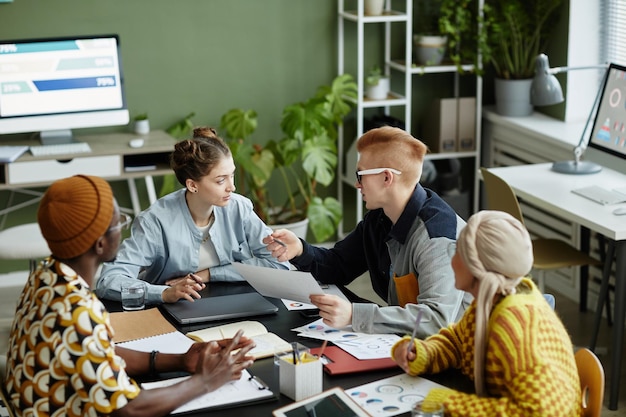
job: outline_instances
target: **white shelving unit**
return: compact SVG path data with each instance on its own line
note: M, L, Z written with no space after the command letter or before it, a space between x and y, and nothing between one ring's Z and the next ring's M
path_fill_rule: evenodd
M381 108L387 115L392 107L404 107L404 122L406 131L411 132L412 100L412 80L414 75L421 74L425 76L429 74L444 73L454 74L454 96L459 97L459 75L455 65L424 66L414 66L412 49L413 41L413 0L385 0L385 12L379 16L368 16L364 14L364 0L356 0L356 10L346 10L344 0L338 0L338 74L346 73L346 24L356 24L356 81L358 85L358 101L356 107L356 138L360 137L364 132L364 109ZM386 100L370 100L364 97L364 82L366 75L364 65L366 52L364 39L367 28L375 24L384 24L384 73L392 78L403 77L402 83L392 83L392 90ZM474 75L476 82L475 147L473 151L440 153L427 154L427 159L435 159L470 158L474 161L472 212L477 211L479 199L479 179L476 174L480 166L481 109L482 105L482 77ZM355 178L345 175L344 153L347 145L342 128L338 140L338 199L343 206L346 185L354 185ZM396 28L395 24L405 26L404 47L404 56L391 56L392 42L399 42L400 36L392 36L392 30ZM360 193L356 189L356 222L363 218L363 203ZM348 231L343 230L343 220L338 230L339 238L343 237ZM464 71L473 71L474 65L463 65ZM402 91L393 90L394 84L403 86ZM481 0L478 7L482 10L483 1Z

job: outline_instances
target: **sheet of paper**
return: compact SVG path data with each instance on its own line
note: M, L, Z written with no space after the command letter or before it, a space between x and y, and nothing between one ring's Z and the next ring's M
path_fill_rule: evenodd
M216 390L208 393L185 404L174 410L171 414L178 414L192 411L225 406L232 404L244 403L274 396L273 392L268 389L266 385L255 378L253 378L247 370L243 370L241 378L239 380L227 383ZM144 389L151 389L170 386L189 377L180 377L171 379L141 384Z
M298 336L307 337L315 339L331 341L337 346L358 359L362 360L388 358L390 355L391 347L401 338L394 334L370 334L354 332L350 326L340 329L333 328L325 324L321 318L309 324L291 330L298 332Z
M157 350L164 353L185 353L194 342L194 341L179 331L176 331L167 333L133 340L120 343L116 343L115 345L143 352L150 352L153 350Z
M277 269L244 264L236 262L231 264L257 292L264 296L291 300L303 303L309 303L311 294L324 294L323 290L313 276L307 272L292 270L281 270Z
M309 310L318 308L315 305L298 301L286 299L281 300L287 309L291 311L298 310ZM331 294L339 296L347 300L347 298L336 285L332 284L320 284L320 286L326 294Z
M429 391L434 388L444 388L443 386L421 377L413 377L406 374L401 374L396 376L383 379L349 389L345 390L354 400L372 416L393 416L409 412L412 404L425 398Z

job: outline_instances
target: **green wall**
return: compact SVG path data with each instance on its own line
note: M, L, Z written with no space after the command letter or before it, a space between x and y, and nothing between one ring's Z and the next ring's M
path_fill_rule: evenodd
M153 129L164 129L193 111L195 124L218 126L220 116L232 107L253 108L259 113L259 126L256 136L259 141L280 136L279 120L283 106L310 97L319 85L328 83L337 73L337 18L335 1L286 0L128 0L92 1L88 0L15 0L10 3L0 3L0 41L39 37L115 33L120 35L127 99L131 115L148 112ZM36 204L7 216L5 226L35 220ZM124 182L114 184L116 196L122 205L129 204L128 192ZM28 268L23 262L2 262L0 272ZM9 192L0 192L0 208L4 208L9 198ZM26 197L16 194L13 202L23 201ZM129 129L124 126L103 131Z

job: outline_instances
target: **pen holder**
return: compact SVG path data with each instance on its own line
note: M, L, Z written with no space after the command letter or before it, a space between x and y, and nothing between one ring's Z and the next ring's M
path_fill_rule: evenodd
M284 351L276 352L275 361L279 368L279 385L281 393L295 401L323 392L323 367L322 362L318 357L311 354L310 349L300 343L292 342L292 351Z

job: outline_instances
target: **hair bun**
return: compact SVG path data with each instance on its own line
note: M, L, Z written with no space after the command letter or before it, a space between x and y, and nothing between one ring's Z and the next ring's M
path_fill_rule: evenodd
M204 126L202 127L198 127L194 128L193 133L193 137L196 138L218 138L217 133L215 129L211 127Z

